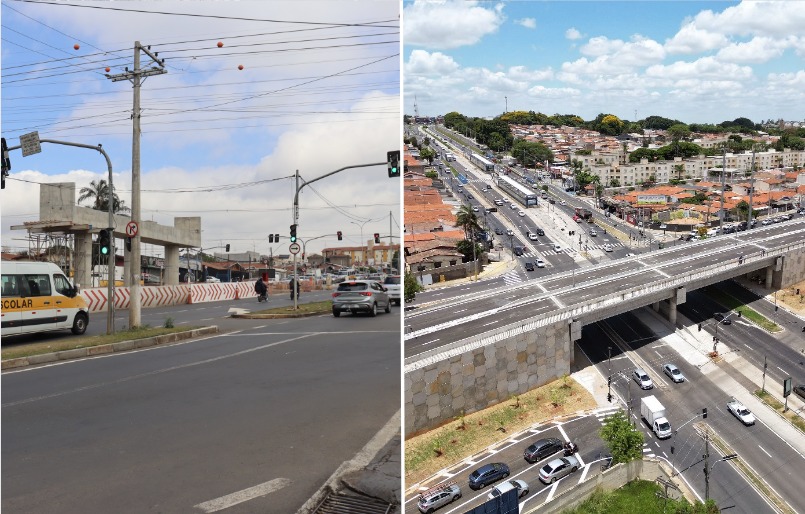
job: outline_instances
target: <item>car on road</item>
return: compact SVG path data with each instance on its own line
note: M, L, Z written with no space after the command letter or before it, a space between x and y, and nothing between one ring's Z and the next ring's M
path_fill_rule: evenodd
M545 233L543 229L539 228L537 228L537 235L540 236L545 236Z
M511 236L515 235L514 234L512 229L507 229L506 231L506 235Z
M663 366L663 372L676 383L680 383L685 381L685 377L678 368L678 367L671 363L668 363Z
M515 255L517 256L521 256L524 255L525 251L524 247L519 246L515 246L513 250Z
M632 374L633 380L642 388L646 390L654 388L653 383L651 379L648 375L644 370L640 368L635 368Z
M461 498L461 491L459 486L454 482L450 482L432 488L420 494L417 504L419 511L423 514L429 514L433 512L437 509L455 501Z
M217 277L209 276L208 276L205 281L207 283L220 283L221 281Z
M472 209L473 212L479 212L479 207L477 206L473 206Z
M518 498L521 498L528 494L529 491L528 484L522 480L516 479L505 482L494 487L486 497L491 500L496 498L511 490L515 489L518 490Z
M555 204L556 202L557 201L553 198L549 198L548 200L550 204Z
M534 241L538 240L537 236L538 235L532 232L529 232L528 235L529 239L533 241Z
M536 267L539 268L544 268L545 266L545 261L541 258L537 258L535 262Z
M525 449L523 455L525 460L531 464L532 464L563 450L563 442L557 438L544 438L536 441Z
M510 207L512 210L517 209L517 205L515 203L512 203L511 202Z
M560 205L565 206L567 205L567 202L565 200L561 200L560 203Z
M552 460L540 469L539 476L540 480L545 484L549 484L554 482L573 472L577 471L579 467L579 461L572 455L570 456L562 457Z
M471 473L469 477L469 487L474 490L480 489L498 480L508 477L510 473L509 467L504 463L490 463L482 466Z
M589 232L589 235L592 237L596 237L597 235L597 231L595 229L591 229Z
M518 214L519 216L524 217L526 213L524 212L526 211L520 210L519 209Z
M503 206L504 204L503 200L497 199L494 201L495 205L499 206Z
M534 268L535 270L533 263L530 261L528 261L524 264L526 271L534 271Z
M799 396L804 400L805 400L805 385L801 384L797 385L798 386L793 387L793 392Z
M573 221L578 222L576 223L581 223L582 221L581 217L577 215L573 215Z
M714 317L715 320L720 322L724 325L729 325L731 324L731 320L727 317L729 315L722 313L716 313L715 312Z
M754 425L755 421L754 415L740 402L736 400L727 403L727 409L745 425Z
M386 289L391 302L392 303L397 305L401 305L401 275L390 275L384 278L383 287Z
M605 244L603 247L604 251L607 252L612 252L613 250L612 246L609 244Z
M336 291L332 293L332 312L334 317L339 317L342 312L350 312L354 314L365 312L374 317L377 313L378 309L382 308L387 313L391 313L391 300L386 289L379 282L371 280L353 280L340 283Z
M667 228L667 225L663 223L659 227L659 229L664 230L668 229Z
M496 227L494 231L496 235L503 235L504 233L503 229L499 227Z
M561 245L557 243L558 244L554 244L554 251L559 252L563 251Z

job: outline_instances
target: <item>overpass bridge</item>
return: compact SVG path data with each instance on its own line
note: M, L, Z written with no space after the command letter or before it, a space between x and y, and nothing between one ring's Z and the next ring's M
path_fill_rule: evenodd
M675 322L677 305L685 302L687 292L743 275L760 276L768 289L780 289L805 279L805 220L797 219L763 228L675 246L654 252L485 292L469 298L456 298L407 313L405 323L413 328L404 335L405 350L404 375L406 434L432 428L457 417L506 400L569 373L574 358L573 349L584 325L650 305ZM422 345L423 341L438 341L438 346Z

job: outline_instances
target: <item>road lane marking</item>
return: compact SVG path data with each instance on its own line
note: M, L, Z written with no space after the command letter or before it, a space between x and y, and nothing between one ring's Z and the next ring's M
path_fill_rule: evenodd
M771 459L773 458L764 448L759 445L758 446L759 450L760 449Z
M237 504L245 502L277 491L291 484L292 480L285 478L279 478L215 499L193 506L205 513L211 513L226 509Z
M777 368L778 369L786 375L788 375L788 373L784 370L778 366L776 366Z
M482 325L482 326L486 326L491 325L498 323L498 321L492 321L494 322L487 323Z

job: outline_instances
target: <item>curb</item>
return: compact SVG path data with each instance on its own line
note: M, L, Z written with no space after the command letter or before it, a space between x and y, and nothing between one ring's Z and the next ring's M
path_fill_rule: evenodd
M332 311L328 310L327 311L293 314L250 314L233 314L229 317L235 318L250 319L271 319L294 318L299 318L317 316L330 313Z
M141 339L130 340L84 348L79 348L44 354L2 360L2 370L12 369L35 365L107 354L165 344L210 334L217 334L219 331L217 326L209 326L184 332L180 332Z

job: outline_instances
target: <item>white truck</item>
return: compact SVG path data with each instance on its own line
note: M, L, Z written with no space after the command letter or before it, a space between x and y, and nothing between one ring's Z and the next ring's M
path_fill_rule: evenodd
M641 399L641 415L648 423L658 438L663 439L670 437L672 434L671 426L665 416L665 408L654 395L645 397Z

